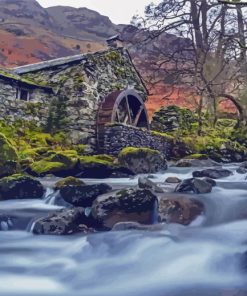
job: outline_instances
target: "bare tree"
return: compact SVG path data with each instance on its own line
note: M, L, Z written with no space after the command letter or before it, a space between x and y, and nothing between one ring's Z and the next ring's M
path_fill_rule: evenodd
M192 95L198 97L198 104L197 109L198 113L199 133L201 132L202 124L202 110L206 103L211 111L213 125L217 120L217 102L219 98L229 99L236 107L239 113L239 123L245 124L246 118L245 111L239 99L241 93L246 86L246 37L245 39L246 27L242 6L234 5L215 0L170 0L164 1L157 5L151 4L146 9L146 19L136 19L135 21L142 29L142 34L146 37L142 40L147 44L150 39L162 39L163 34L172 34L177 36L177 41L171 48L169 45L156 47L156 62L152 67L158 74L151 79L153 84L160 82L163 77L172 76L173 80L171 84L175 85L178 84L186 85ZM236 38L243 46L242 48L236 47Z

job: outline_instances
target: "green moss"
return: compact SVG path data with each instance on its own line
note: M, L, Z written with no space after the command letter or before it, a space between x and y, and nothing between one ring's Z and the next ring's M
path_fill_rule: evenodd
M31 164L30 168L32 171L34 173L39 176L46 174L53 174L58 172L63 171L68 169L68 166L66 164L59 162L53 162L46 159L42 160L41 160L32 164Z
M0 72L0 76L1 76L11 79L33 86L42 86L40 87L48 86L41 83L36 83L33 81L29 79L24 78L20 76L14 74L3 70L1 68Z
M157 136L165 138L164 139L164 140L173 141L175 140L175 137L167 133L164 133L156 131L151 131L151 133L153 136Z
M25 105L25 111L26 115L28 115L39 116L41 107L42 107L42 103L38 102L27 102Z
M72 146L74 150L79 154L77 155L81 155L85 154L88 148L88 147L87 145L80 144Z
M47 153L47 157L44 158L39 161L35 162L32 164L30 166L31 171L35 173L37 175L42 175L52 173L50 174L56 173L62 171L66 171L74 169L74 168L78 162L78 156L76 151L72 150L69 150L65 151L61 151L59 152L51 151Z
M131 147L127 147L123 149L122 149L118 157L119 159L131 157L145 157L147 155L160 155L160 153L159 151L148 148L141 148Z
M80 163L81 165L90 164L100 164L104 165L111 166L115 163L113 163L113 158L106 157L102 157L102 155L94 155L92 156L83 156L79 158Z
M31 135L30 136L30 144L33 146L38 146L36 147L43 146L51 146L53 141L53 137L50 134L46 133L35 133Z
M106 56L107 59L114 62L119 62L121 60L121 56L119 52L115 51L111 51L107 53Z
M0 163L4 163L8 161L17 161L18 159L17 151L16 150L11 144L7 138L2 134L0 134Z
M221 149L227 142L227 141L228 140L217 137L212 136L193 136L189 137L186 137L182 138L182 141L190 148L196 153L202 153L207 150Z
M100 155L95 155L95 158L99 160L107 161L111 163L113 163L115 160L116 159L112 156L105 154L98 154Z
M77 178L70 176L68 177L67 177L63 179L58 181L55 185L55 189L59 190L60 189L63 187L68 186L82 186L86 184L81 180Z

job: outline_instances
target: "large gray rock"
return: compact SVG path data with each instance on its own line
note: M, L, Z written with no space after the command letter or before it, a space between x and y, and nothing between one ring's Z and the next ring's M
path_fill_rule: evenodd
M42 184L37 180L29 176L23 175L14 175L0 179L0 200L17 199L37 199L42 198L43 194L44 194L45 190Z
M45 217L39 219L34 223L33 232L34 234L55 235L66 235L81 232L86 233L94 231L86 226L89 222L89 218L84 214L84 208L77 208L67 209L63 209L59 211L54 212L50 214Z
M233 174L230 170L224 169L205 169L207 170L198 171L194 171L192 175L196 178L207 177L213 179L218 179L228 177L232 175Z
M175 192L192 193L199 194L206 193L210 193L212 190L213 185L206 181L194 178L189 178L191 179L186 179L181 182L175 189Z
M139 177L138 180L138 184L139 188L144 189L149 189L157 193L162 193L164 192L162 188L160 187L155 183L148 178L146 177Z
M186 158L178 161L175 165L177 167L215 167L220 166L220 164L208 158L206 159L196 159L190 158L192 159Z
M186 197L182 196L175 196L175 197L171 195L161 199L159 203L159 222L172 223L176 223L184 225L188 225L189 224L200 215L203 213L203 205L198 201L194 199L190 199Z
M91 207L93 203L94 200L99 196L106 193L110 192L112 189L109 185L102 183L103 184L87 185L70 186L62 187L60 190L60 194L63 199L67 202L75 206L87 207Z
M157 202L156 196L149 190L145 189L138 189L130 188L128 189L124 189L114 193L109 196L102 196L97 198L94 202L92 208L92 214L93 218L101 224L103 228L107 229L111 229L116 223L121 222L137 222L143 224L152 224L154 219L154 215L156 210Z
M159 151L150 149L148 148L141 148L127 147L129 148L124 148L119 154L119 160L120 164L136 174L147 173L154 173L163 170L167 169L167 163L165 158Z

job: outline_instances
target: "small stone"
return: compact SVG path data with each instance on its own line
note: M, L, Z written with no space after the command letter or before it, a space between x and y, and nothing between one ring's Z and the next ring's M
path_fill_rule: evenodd
M186 179L181 182L175 189L175 192L177 192L192 193L197 194L210 193L212 190L212 185L206 181L194 178L189 178L191 179Z
M161 188L155 183L146 177L139 177L138 180L138 184L139 188L144 189L149 189L157 193L162 193L164 192L162 188Z
M182 180L177 177L169 177L165 180L166 183L177 184L175 183L180 183Z
M228 177L233 174L232 172L226 169L205 169L207 170L198 171L194 171L192 175L194 176L192 177L199 178L204 177L208 177L212 179L218 179Z

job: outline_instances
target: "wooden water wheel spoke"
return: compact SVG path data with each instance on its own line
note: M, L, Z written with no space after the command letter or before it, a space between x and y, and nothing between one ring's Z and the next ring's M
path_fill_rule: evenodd
M142 113L144 109L144 107L145 106L141 105L139 110L133 122L133 125L136 126L137 126L138 123L140 119Z
M132 123L132 120L130 108L128 98L128 96L125 97L125 98L127 110L128 118L128 122L131 126Z
M149 129L149 123L146 108L141 97L140 97L138 93L133 90L127 90L123 91L115 91L108 95L102 102L99 108L97 119L97 132L98 146L99 148L104 146L104 129L106 124L113 123L115 122L144 128Z

